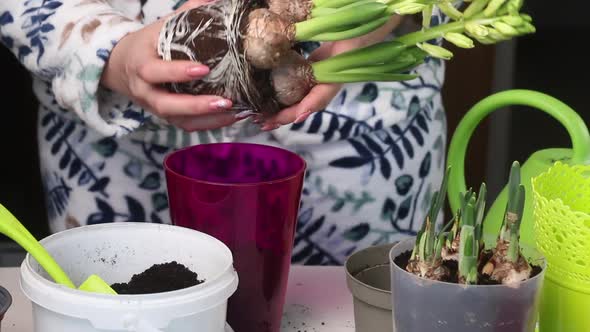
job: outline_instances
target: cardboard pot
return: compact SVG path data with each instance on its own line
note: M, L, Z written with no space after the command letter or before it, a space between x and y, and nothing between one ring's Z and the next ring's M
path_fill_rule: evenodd
M353 296L355 327L356 332L393 332L392 322L391 305L390 276L389 253L394 244L383 245L371 247L357 252L350 256L345 263L347 279L347 285Z

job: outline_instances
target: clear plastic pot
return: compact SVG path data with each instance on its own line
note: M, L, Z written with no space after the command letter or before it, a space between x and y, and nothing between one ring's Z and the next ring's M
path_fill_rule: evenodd
M4 288L0 286L0 332L1 330L1 323L3 319L5 314L11 305L12 303L12 298L9 292Z
M531 261L543 267L543 271L534 277L515 286L495 285L482 285L468 286L443 282L427 280L416 276L402 269L393 262L396 257L414 247L415 238L402 241L391 249L390 256L393 323L395 330L408 332L534 332L537 320L537 315L545 264L541 255L533 250L523 250L524 255Z

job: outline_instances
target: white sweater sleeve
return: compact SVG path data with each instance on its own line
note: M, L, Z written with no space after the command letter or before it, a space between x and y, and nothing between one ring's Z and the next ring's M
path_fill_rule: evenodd
M116 107L122 97L109 92L99 87L99 81L106 61L114 45L124 36L143 27L141 23L130 18L117 11L106 0L0 0L0 41L11 50L24 66L34 75L51 83L52 89L58 103L61 107L74 112L90 127L107 136L121 136L139 127L143 121L143 110L133 110Z

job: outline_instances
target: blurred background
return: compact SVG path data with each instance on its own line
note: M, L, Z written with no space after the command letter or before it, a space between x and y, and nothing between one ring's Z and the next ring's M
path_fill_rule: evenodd
M543 1L528 1L524 10L533 16L537 30L536 34L520 38L516 41L493 46L478 46L474 49L466 51L450 47L455 54L455 58L448 63L444 97L449 123L449 138L457 123L469 108L478 101L494 92L512 88L532 89L552 95L574 108L590 125L590 113L586 111L588 80L590 71L582 53L586 36L590 35L590 22L586 16L590 7L590 2L565 0L554 4ZM4 127L0 132L0 146L4 154L0 167L0 202L10 210L40 239L48 234L41 181L38 167L36 130L37 110L28 74L8 50L0 45L0 98L3 102L2 111ZM569 147L570 143L566 132L560 125L543 113L517 107L496 112L480 126L471 141L466 165L468 185L476 185L485 180L490 189L490 199L493 199L506 180L509 164L514 160L524 161L533 151L549 147ZM0 266L17 265L22 259L22 253L10 242L0 236Z

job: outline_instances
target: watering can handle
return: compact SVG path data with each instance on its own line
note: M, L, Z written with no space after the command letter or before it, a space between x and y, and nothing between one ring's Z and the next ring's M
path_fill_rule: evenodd
M572 162L576 164L590 164L590 134L583 120L572 108L555 98L539 92L528 90L508 90L490 96L482 100L470 109L460 122L451 140L449 148L447 165L452 165L448 181L448 197L452 212L460 208L460 193L466 191L466 186L464 173L465 159L469 140L478 124L489 114L498 109L513 105L518 105L534 107L550 115L562 124L566 129L571 138L573 151Z

